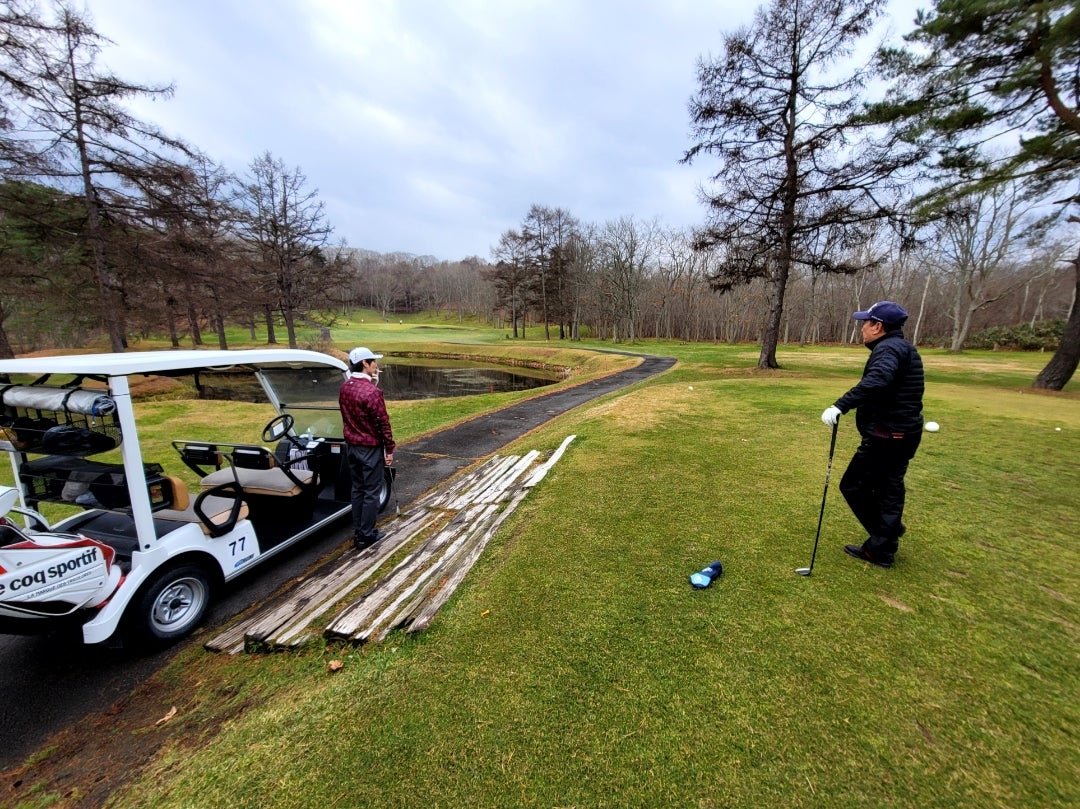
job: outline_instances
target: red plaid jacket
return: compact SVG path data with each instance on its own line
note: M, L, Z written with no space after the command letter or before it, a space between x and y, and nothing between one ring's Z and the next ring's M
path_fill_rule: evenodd
M396 446L382 391L375 386L370 379L358 375L350 378L342 384L339 394L339 404L343 422L344 439L348 444L372 447L382 445L386 454L393 454Z

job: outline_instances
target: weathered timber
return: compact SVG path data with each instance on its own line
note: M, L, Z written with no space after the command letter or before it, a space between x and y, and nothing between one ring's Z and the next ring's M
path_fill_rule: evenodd
M502 524L556 463L576 436L569 436L547 460L537 466L540 453L532 450L523 456L494 456L444 487L422 497L385 527L382 541L360 553L353 551L299 582L281 600L233 626L205 645L211 650L231 652L294 649L315 639L312 623L336 606L348 601L323 632L330 639L357 643L382 641L394 628L414 633L425 629L467 575ZM371 580L392 556L408 551L393 569L356 596L348 598Z
M352 635L352 641L360 643L365 642L383 628L377 639L383 639L387 633L396 626L396 617L403 603L410 599L416 591L426 592L428 582L438 582L447 559L453 559L468 542L475 530L474 526L467 526L447 547L444 554L398 593L396 597L378 614L371 618ZM493 506L488 506L486 510L492 510Z
M331 638L348 639L389 601L393 599L396 593L415 575L425 568L433 557L456 538L462 526L467 524L472 515L467 511L458 514L440 531L407 556L386 576L366 591L355 601L344 609L328 626L325 634Z
M489 503L498 502L505 498L507 492L525 473L539 456L539 452L531 451L523 457L503 476L494 482L484 491L477 494L474 503Z
M455 510L459 510L475 500L478 494L488 488L496 481L502 478L519 460L519 456L509 456L498 459L498 463L493 463L483 470L483 474L476 479L471 485L459 491L456 496L447 501L446 507Z
M362 557L372 551L377 551L370 558L369 563L353 575L338 577L336 581L328 581L325 590L318 599L262 639L263 643L275 649L294 648L307 642L308 630L312 622L323 615L360 585L374 575L383 562L428 528L439 519L438 513L423 512L413 516L407 528L403 525L399 530L388 529L385 538L376 545L358 554ZM252 632L244 637L248 644L255 638Z
M479 558L491 539L505 520L516 508L528 493L528 489L521 489L507 504L455 567L440 584L423 605L417 605L417 609L399 623L405 631L412 633L424 630L428 627L438 611L452 595Z
M552 454L546 462L536 469L524 483L524 488L531 488L538 484L547 474L554 465L562 456L571 443L576 439L576 435L571 435L564 439L558 448Z
M424 599L452 573L455 563L464 558L468 558L477 537L483 536L484 529L496 519L499 509L495 507L506 498L508 490L531 466L540 453L533 451L520 458L510 458L496 469L496 473L488 476L455 502L457 507L465 507L468 502L488 507L468 519L463 528L463 536L448 545L440 558L414 581L387 607L373 618L369 612L363 613L364 620L352 634L351 639L362 643L370 638L381 640L389 631L402 623L407 616L421 609ZM406 607L398 612L398 607L418 590L418 595L410 600ZM386 622L393 615L393 620Z
M443 555L432 568L433 574L412 596L390 621L384 624L380 630L370 635L369 640L378 641L382 640L388 632L407 623L428 603L432 593L440 589L453 574L459 564L472 553L484 534L484 530L497 516L499 508L494 505L488 508L482 520L471 526L463 536L463 540L454 550Z
M440 578L437 588L428 588L430 593L423 601L417 600L399 614L393 624L410 633L420 631L426 628L442 605L447 601L479 558L488 543L504 522L513 512L530 490L542 480L577 436L571 435L565 439L549 459L530 474L520 489L479 538L447 572L445 578ZM385 631L372 640L380 640L386 635Z
M433 516L427 512L419 512L408 517L387 530L386 540L359 553L351 552L341 557L331 569L300 581L284 600L235 624L204 645L209 650L235 654L245 649L246 644L261 645L277 629L287 624L294 625L300 616L329 608L334 602L330 597L342 595L355 587L354 581L367 579L384 560L409 541L432 521Z
M482 480L493 474L495 469L505 462L504 457L496 455L476 469L453 482L448 486L436 491L419 501L418 506L425 508L443 508L463 492L469 490L475 486Z

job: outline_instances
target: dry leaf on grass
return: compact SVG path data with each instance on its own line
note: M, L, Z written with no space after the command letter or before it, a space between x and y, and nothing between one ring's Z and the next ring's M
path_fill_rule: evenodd
M162 725L174 718L177 713L177 709L174 705L168 712L155 723L156 727Z
M335 659L330 661L327 665L327 669L331 672L336 672L341 670L344 665L343 661Z

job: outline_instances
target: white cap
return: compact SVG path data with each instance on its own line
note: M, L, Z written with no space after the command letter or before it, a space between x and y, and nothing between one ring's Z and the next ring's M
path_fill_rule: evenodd
M373 353L369 348L363 347L356 347L349 352L349 360L352 365L359 366L363 360L374 360L381 359L383 355Z

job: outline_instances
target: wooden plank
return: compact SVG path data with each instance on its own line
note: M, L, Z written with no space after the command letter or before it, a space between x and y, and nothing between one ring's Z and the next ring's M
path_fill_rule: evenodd
M372 547L357 555L354 551L347 552L331 569L297 583L282 601L278 601L231 626L204 645L206 649L214 651L236 654L244 650L249 634L255 643L272 633L275 627L290 619L310 603L320 604L318 596L327 579L346 578L364 570L369 566L377 567L392 551L384 555L381 550ZM399 547L421 529L424 522L430 515L424 512L394 523L387 528L387 541L379 545Z
M528 489L521 489L505 506L494 521L487 527L480 539L437 591L432 594L424 608L403 628L408 632L418 632L427 628L440 608L444 605L474 565L491 539L505 520L517 507L528 493Z
M389 546L378 554L378 560L355 574L347 577L342 577L338 583L328 582L326 587L319 600L314 601L305 609L297 613L264 640L275 647L284 647L293 648L302 643L304 638L310 635L308 629L313 621L320 617L346 596L376 573L383 562L437 520L440 516L435 512L428 512L419 515L408 533L399 540L388 535L378 544L381 546L392 541L393 545Z
M440 560L446 558L452 558L460 547L466 543L471 532L468 528L444 549L444 556L429 566L397 592L393 600L383 608L379 614L372 617L352 635L351 640L361 643L366 642L376 629L397 613L401 605L408 599L429 580L436 576L442 567Z
M576 439L576 435L569 435L561 444L548 460L533 472L524 484L525 488L531 488L539 483L562 456L568 447L570 443Z
M375 545L358 553L354 551L343 556L338 566L324 575L308 579L297 590L293 597L260 615L248 627L244 634L244 648L257 648L263 645L270 645L269 639L284 625L291 623L296 617L322 605L328 595L338 593L342 588L353 589L348 584L359 577L366 578L390 556L414 536L426 515L420 514L403 524L392 529L388 528L385 538Z
M467 575L502 524L562 456L576 436L568 436L546 461L536 467L540 452L533 450L522 456L495 456L447 485L427 495L389 525L384 540L359 554L351 552L333 567L299 583L285 599L228 629L206 644L207 648L235 653L244 649L295 648L313 640L310 625L375 575L386 560L441 522L445 524L424 540L379 581L371 585L336 615L324 631L327 637L357 642L380 641L397 627L413 633L425 629Z
M467 524L469 516L463 512L450 521L448 525L401 561L390 573L366 591L359 599L348 606L327 626L325 633L328 637L347 639L356 632L358 627L398 591L411 576L424 567L432 557L459 534L463 524Z
M503 456L496 455L475 469L443 488L435 491L418 504L424 507L431 508L445 508L449 502L474 485L481 479L491 473L492 469L503 462Z
M482 519L470 527L461 544L451 553L444 554L433 568L433 574L423 585L394 616L392 620L386 622L377 630L369 634L367 639L372 642L381 642L390 631L406 624L425 607L431 596L454 572L457 565L468 556L483 535L484 530L499 510L493 505L484 515Z
M473 502L495 482L503 477L509 469L511 469L518 460L518 456L509 456L500 459L500 463L495 465L473 485L461 493L446 506L451 509L459 510L464 508Z
M480 496L477 497L476 502L487 503L496 502L502 499L507 491L529 468L539 456L539 452L531 451L524 456L499 480Z

